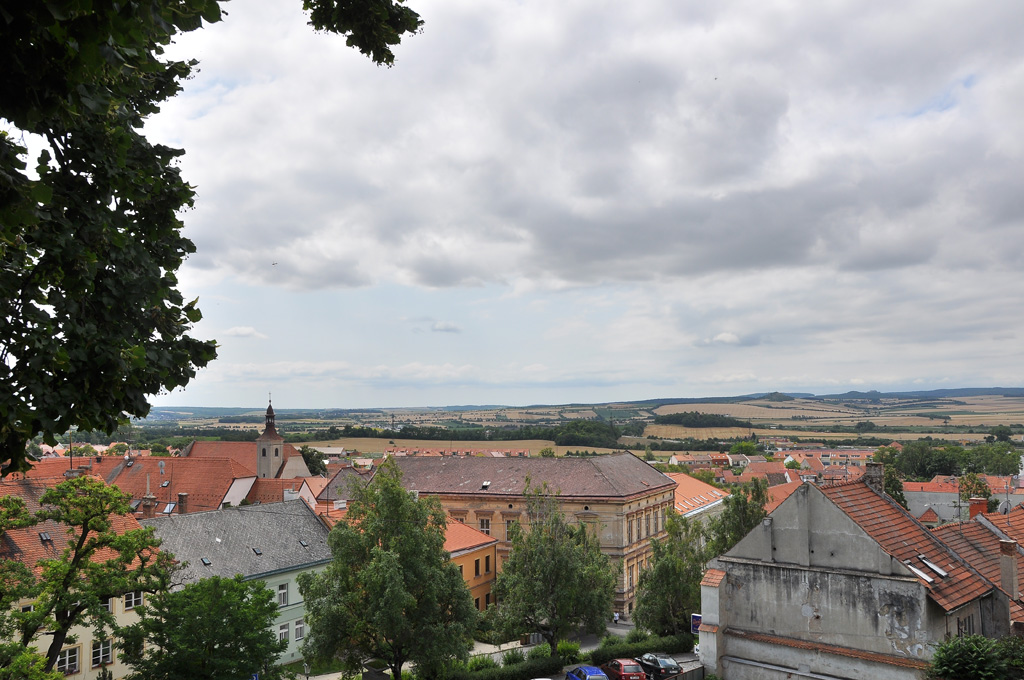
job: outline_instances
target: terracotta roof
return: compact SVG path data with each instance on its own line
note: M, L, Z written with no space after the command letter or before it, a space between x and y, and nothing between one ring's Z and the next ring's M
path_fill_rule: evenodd
M30 527L18 529L9 529L0 534L0 560L18 561L33 571L38 578L43 569L39 565L40 560L60 559L71 538L69 534L70 527L52 520L45 520ZM41 509L40 499L45 491L65 480L60 478L17 480L7 478L0 481L0 496L17 496L23 499L28 512L34 514ZM134 516L111 515L109 519L111 527L118 535L142 527ZM94 554L93 561L99 562L115 557L114 550L102 549Z
M569 498L627 498L644 496L658 489L669 490L675 486L675 482L629 452L581 458L571 457L549 458L489 458L483 457L407 458L395 459L403 474L403 486L429 494L455 494L505 496L522 496L528 479L534 484L547 483L552 491Z
M486 545L499 543L496 538L482 532L475 528L461 522L448 519L445 537L444 549L452 554L479 548Z
M255 442L196 441L185 448L185 458L229 458L249 469L255 476L257 467L257 446ZM282 448L282 471L287 462L294 456L301 457L301 453L291 444L285 443Z
M785 484L769 487L768 492L769 501L764 505L766 514L770 513L784 501L804 483L800 480L796 480Z
M308 477L306 478L302 478L302 480L310 490L315 499L328 485L331 479L323 477Z
M192 512L219 508L234 481L238 479L255 479L255 472L231 459L201 458L146 457L134 459L130 467L122 460L107 478L107 482L115 485L135 499L141 499L145 496L148 480L150 492L158 499L157 514L164 512L168 503L177 503L179 493L188 493L188 511Z
M1006 515L999 513L983 513L981 516L993 525L997 530L1002 532L1011 539L1015 540L1024 546L1024 505L1017 505Z
M980 522L971 521L963 523L952 523L930 530L936 535L984 577L1001 588L1000 547L1000 537ZM1018 564L1018 590L1024 585L1024 555L1016 550L1016 557Z
M252 503L272 503L285 501L284 491L289 489L298 492L305 478L279 479L271 479L257 478L245 498Z
M704 574L700 586L719 587L726 575L725 571L717 569L708 569Z
M689 475L682 473L666 473L668 477L676 482L674 509L683 516L701 511L714 504L719 503L730 494Z
M372 472L368 470L357 469L350 465L339 469L327 482L316 496L317 502L332 502L336 500L347 500L351 499L350 486L355 479L360 484L364 484L370 479Z
M830 654L869 661L878 663L922 670L927 669L930 664L926 661L899 656L870 652L834 645L795 639L781 636L743 631L727 627L724 634L739 638L812 651L818 651Z
M719 626L715 624L704 623L703 620L698 629L698 632L715 633L719 632Z
M939 522L940 519L936 512L930 507L924 511L918 519L921 523L930 522Z
M877 493L862 480L820 488L821 492L855 522L889 554L904 564L909 562L918 572L927 573L932 580L931 584L918 574L918 579L927 589L932 599L946 611L950 611L991 591L992 585L970 570L955 553L901 507L885 495ZM948 576L942 576L932 571L918 559L919 554L946 572Z

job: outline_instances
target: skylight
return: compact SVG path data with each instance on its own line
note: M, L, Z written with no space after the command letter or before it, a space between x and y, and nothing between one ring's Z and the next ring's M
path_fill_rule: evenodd
M171 502L173 503L168 503L164 510L163 511L164 514L171 514L174 509L176 505L176 503Z
M256 556L262 555L262 550L256 547L252 547L252 550Z
M305 547L309 547L309 546L308 542L304 540L300 540L300 545L305 548Z
M44 532L39 532L40 539L44 542L53 540L48 532L42 531Z
M166 480L162 482L161 485L162 488L170 486L169 485L169 480Z
M934 583L934 579L921 570L917 568L911 564L910 560L906 560L904 563L914 574L928 583Z
M211 566L211 560L205 557L201 557L201 563L205 566Z
M948 572L944 570L940 567L927 559L925 555L920 554L916 557L930 569L941 577L948 577Z

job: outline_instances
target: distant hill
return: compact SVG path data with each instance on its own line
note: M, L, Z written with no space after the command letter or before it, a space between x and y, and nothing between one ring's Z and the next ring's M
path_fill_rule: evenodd
M1024 397L1024 388L1013 388L994 387L990 388L958 388L921 391L891 392L881 392L873 390L867 392L853 391L840 394L824 395L819 395L807 398L819 400L864 400L897 399L944 398L956 398L961 397L986 396Z

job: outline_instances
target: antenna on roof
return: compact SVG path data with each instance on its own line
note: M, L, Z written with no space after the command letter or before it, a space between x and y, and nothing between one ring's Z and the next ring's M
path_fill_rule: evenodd
M158 462L158 466L160 471L160 474L163 475L165 470L165 461L162 460Z

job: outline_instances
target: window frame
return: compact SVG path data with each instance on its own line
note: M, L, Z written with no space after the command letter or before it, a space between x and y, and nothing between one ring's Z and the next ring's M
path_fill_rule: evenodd
M63 648L58 654L56 661L54 665L54 670L69 675L80 672L80 649L77 645L73 647Z
M108 639L102 640L92 640L91 658L92 668L98 668L113 663L113 654L112 639Z
M289 605L289 583L283 583L278 585L277 590L277 601L279 607L284 607Z
M124 601L124 611L130 611L144 604L144 597L142 591L130 591L132 592L125 593L123 597Z

